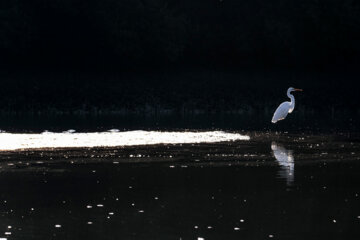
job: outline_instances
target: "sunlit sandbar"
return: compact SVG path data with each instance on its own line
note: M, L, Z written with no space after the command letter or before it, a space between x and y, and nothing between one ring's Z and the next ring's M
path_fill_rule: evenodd
M242 135L237 133L229 133L221 131L191 132L172 132L150 131L133 131L119 132L115 131L84 133L73 133L71 131L61 133L45 132L38 134L6 133L0 133L0 150L36 149L43 148L63 148L86 147L105 147L128 146L144 145L163 144L209 143L230 141L243 140L250 140L249 136Z

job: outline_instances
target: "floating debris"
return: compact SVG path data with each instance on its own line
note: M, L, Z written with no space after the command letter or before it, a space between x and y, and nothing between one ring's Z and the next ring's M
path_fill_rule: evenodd
M118 129L112 129L108 130L108 132L120 132L120 130Z
M70 129L66 131L63 131L63 133L75 133L77 131L73 129Z

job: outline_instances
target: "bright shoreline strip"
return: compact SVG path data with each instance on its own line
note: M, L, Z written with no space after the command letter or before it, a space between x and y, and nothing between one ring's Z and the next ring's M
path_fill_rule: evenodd
M244 140L250 140L249 136L242 135L237 133L231 133L220 131L192 132L173 132L151 131L127 131L125 132L110 131L106 132L79 133L65 132L61 133L45 132L39 134L17 133L0 133L0 150L3 151L10 150L31 149L54 148L96 147L106 147L129 146L145 145L164 144L175 144L198 143L209 143L233 141Z

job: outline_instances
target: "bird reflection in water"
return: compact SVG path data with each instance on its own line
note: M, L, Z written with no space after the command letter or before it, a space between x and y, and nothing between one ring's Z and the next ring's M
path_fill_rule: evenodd
M275 143L277 142L272 142L271 144L271 148L273 152L275 158L281 167L281 169L278 173L280 178L286 179L287 183L287 185L292 185L292 184L294 180L294 168L295 164L294 161L293 152L294 151L285 149L282 145Z

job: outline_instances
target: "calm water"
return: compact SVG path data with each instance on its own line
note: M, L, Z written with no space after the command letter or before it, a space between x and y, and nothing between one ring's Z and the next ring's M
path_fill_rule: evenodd
M340 113L323 115L316 113L305 113L298 110L288 116L286 120L274 125L270 122L272 117L273 112L269 109L266 113L260 110L251 114L223 114L219 113L207 114L193 114L189 115L173 114L146 115L136 114L114 115L73 115L69 114L59 115L28 115L24 114L14 115L0 115L0 129L10 132L41 132L45 130L59 132L65 131L69 129L74 129L81 132L106 131L110 129L131 130L172 130L195 129L209 130L252 131L274 131L309 132L321 132L325 133L334 132L360 132L360 115L355 113L351 114Z
M360 138L356 135L334 134L330 135L320 134L313 135L267 132L247 132L251 139L219 143L173 144L140 146L14 151L0 152L0 237L10 239L358 239L360 234Z

